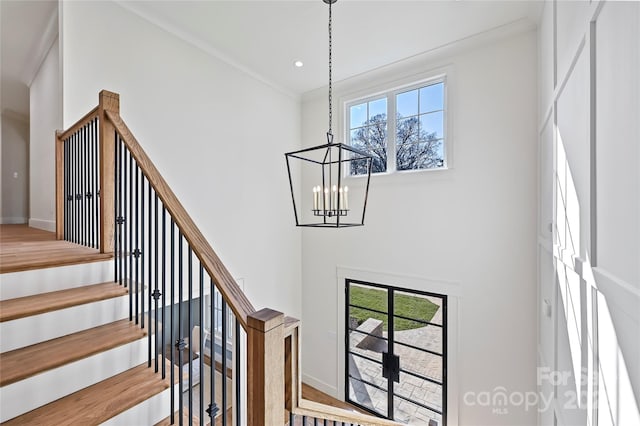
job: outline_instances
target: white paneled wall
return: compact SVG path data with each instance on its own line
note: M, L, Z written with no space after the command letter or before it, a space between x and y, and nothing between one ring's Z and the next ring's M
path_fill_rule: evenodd
M539 359L538 380L540 399L539 425L640 425L640 93L640 2L557 2L546 2L539 29L540 76L539 177Z

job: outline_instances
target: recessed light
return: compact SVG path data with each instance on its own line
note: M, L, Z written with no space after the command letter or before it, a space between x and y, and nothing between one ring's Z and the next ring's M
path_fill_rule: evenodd
M299 68L303 66L304 65L302 61L298 60L294 62L295 67L298 67Z

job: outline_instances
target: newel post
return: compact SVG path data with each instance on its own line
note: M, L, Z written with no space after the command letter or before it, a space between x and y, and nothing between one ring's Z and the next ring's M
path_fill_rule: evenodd
M115 221L114 213L115 193L115 174L114 170L115 162L115 130L113 124L106 118L105 111L109 111L119 114L119 94L104 90L99 93L98 115L99 119L100 164L100 253L112 253L114 249Z
M64 195L64 147L63 142L60 138L61 132L56 130L55 139L55 182L56 200L55 204L56 220L56 239L60 240L64 239L64 202L65 204Z
M248 316L247 339L247 381L248 395L247 408L249 425L282 425L284 420L284 408L285 403L284 390L285 386L283 362L284 358L284 315L280 312L265 308Z

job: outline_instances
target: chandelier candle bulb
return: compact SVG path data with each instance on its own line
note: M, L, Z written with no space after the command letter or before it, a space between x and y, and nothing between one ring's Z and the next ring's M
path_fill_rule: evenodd
M337 191L337 187L338 186L334 185L332 187L332 194L331 209L333 210L337 209L337 199L338 195Z
M343 208L344 210L348 210L349 209L348 204L348 186L346 186L344 187L343 196Z
M324 189L324 209L325 211L330 210L329 195L329 190L326 186Z
M339 198L338 209L343 210L345 209L344 204L344 194L343 189L341 186L339 189Z
M312 190L313 192L313 210L318 210L318 197L319 199L318 187L316 186L314 186Z

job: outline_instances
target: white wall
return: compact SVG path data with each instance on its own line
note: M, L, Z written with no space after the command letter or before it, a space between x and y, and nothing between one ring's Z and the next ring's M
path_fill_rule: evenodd
M62 100L59 43L56 39L40 67L30 87L30 189L29 193L30 203L29 226L55 231L55 131L62 128Z
M540 74L540 132L539 289L539 304L543 309L539 321L539 393L551 402L541 409L539 424L573 425L577 424L620 425L640 424L640 119L640 3L636 2L546 2L539 36Z
M394 279L398 283L423 290L448 293L457 309L450 317L449 392L449 424L486 425L521 425L535 423L536 407L509 406L506 413L498 414L493 406L464 404L463 397L467 393L471 402L481 392L491 392L501 385L508 392L535 392L536 338L535 290L536 286L535 220L536 202L536 35L530 28L514 28L507 35L486 35L491 42L476 40L454 51L423 55L340 83L333 98L347 101L350 93L357 93L444 67L449 73L449 117L451 121L452 168L448 170L372 177L365 227L340 230L307 229L303 231L303 364L305 380L338 397L343 397L344 347L344 282L341 277L359 275L381 280ZM323 91L308 94L303 105L303 147L320 144L326 131L326 95Z
M27 223L29 209L29 201L28 197L29 191L29 124L27 118L17 117L12 114L2 114L2 133L1 137L2 143L1 152L2 164L1 223L6 224Z
M112 2L66 2L61 5L64 96L64 124L67 128L97 104L98 92L103 89L120 93L121 115L235 278L242 278L247 295L257 309L268 307L296 316L300 316L300 232L294 227L283 152L299 147L300 127L299 101L280 92Z

